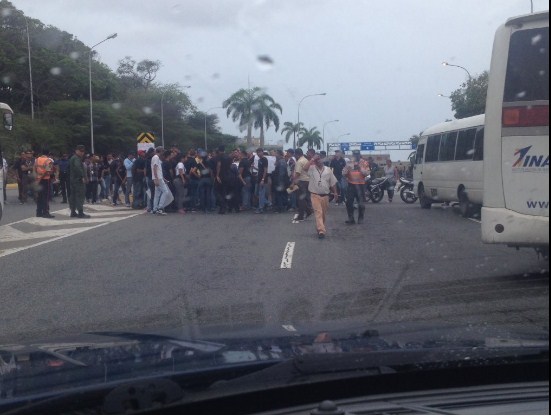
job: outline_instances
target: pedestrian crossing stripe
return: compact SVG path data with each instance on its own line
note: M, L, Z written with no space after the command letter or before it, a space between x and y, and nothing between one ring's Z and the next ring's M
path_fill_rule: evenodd
M103 208L96 206L94 207L84 206L92 218L87 219L69 218L70 214L70 209L64 209L51 213L63 217L68 217L63 219L49 219L34 217L17 221L0 227L0 258L29 249L40 246L94 229L108 225L115 222L125 220L139 215L143 212L141 211L108 207Z

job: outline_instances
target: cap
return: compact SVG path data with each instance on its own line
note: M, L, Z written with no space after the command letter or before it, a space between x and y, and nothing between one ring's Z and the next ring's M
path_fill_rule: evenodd
M84 152L86 150L84 145L77 145L76 149L77 151L81 151Z

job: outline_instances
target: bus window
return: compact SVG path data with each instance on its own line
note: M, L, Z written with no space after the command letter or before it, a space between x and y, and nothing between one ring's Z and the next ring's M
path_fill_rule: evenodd
M450 161L454 160L457 138L457 132L449 132L442 135L441 139L441 143L439 155L439 161Z
M427 141L427 149L425 158L425 162L434 162L438 161L440 145L440 141L441 135L439 134L437 135L429 136L428 140Z
M504 102L530 101L543 100L549 100L549 27L517 31L511 35L504 94Z
M483 161L484 153L484 128L480 128L476 133L476 135L474 157L473 159L476 161Z
M456 153L455 158L456 161L471 160L473 159L474 152L474 148L476 133L476 128L464 130L459 132L458 136Z

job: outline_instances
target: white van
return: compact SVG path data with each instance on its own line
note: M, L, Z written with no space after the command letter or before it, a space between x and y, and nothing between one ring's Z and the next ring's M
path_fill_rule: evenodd
M485 115L478 115L471 117L442 123L425 130L421 135L416 152L413 170L414 180L421 207L430 210L432 203L459 202L462 215L468 218L479 209L483 201L483 163L484 129Z

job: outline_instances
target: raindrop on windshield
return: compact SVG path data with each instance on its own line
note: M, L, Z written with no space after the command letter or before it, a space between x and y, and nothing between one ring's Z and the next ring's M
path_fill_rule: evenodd
M57 76L61 74L62 72L61 68L59 67L54 67L50 69L50 73L55 76Z
M531 41L532 45L535 45L539 43L542 39L542 35L541 34L537 34L539 35L534 36Z
M273 69L274 63L273 59L270 56L266 55L259 55L257 58L257 63L259 70L264 71L269 71Z
M516 98L524 98L526 95L526 91L521 91L523 92L520 92L516 94Z
M7 85L9 85L11 80L9 76L5 76L1 78L2 82L3 83Z
M122 104L120 103L113 103L112 106L112 108L116 110L120 110L122 108Z
M218 79L220 78L220 74L218 73L213 73L211 77L213 79Z
M74 60L78 60L76 59L80 58L80 53L76 51L74 51L70 53L70 58Z
M153 113L153 109L151 107L145 106L147 107L143 107L142 110L144 113L148 115Z
M7 17L11 15L12 11L8 8L3 8L1 11L2 18L3 17Z

